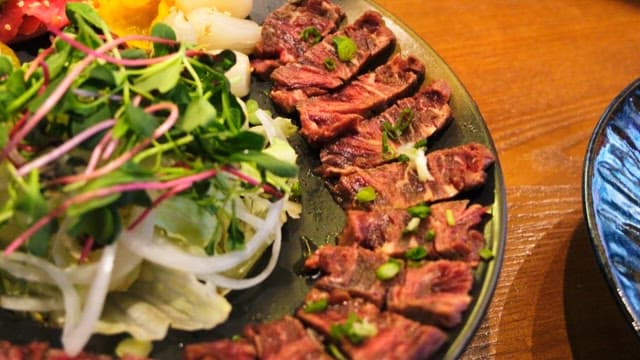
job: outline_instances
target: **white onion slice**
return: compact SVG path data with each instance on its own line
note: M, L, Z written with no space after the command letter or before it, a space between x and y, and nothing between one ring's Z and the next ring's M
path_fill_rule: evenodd
M425 152L424 148L417 149L415 161L416 169L418 175L418 179L423 182L428 180L433 181L434 179L432 175L428 169L427 159L425 155Z
M56 298L42 298L30 296L0 296L0 304L2 308L17 311L40 312L47 312L59 310L63 310L64 306L60 300Z
M120 241L134 253L152 262L174 269L191 273L202 274L226 271L236 266L251 257L269 239L269 234L275 231L280 231L279 217L286 199L281 199L271 206L264 220L263 226L259 228L250 240L246 242L244 249L220 255L204 256L190 254L165 240L159 239L153 239L147 228L153 229L152 216L148 218L132 230L123 232Z
M276 265L280 253L282 236L281 231L277 230L275 233L275 238L273 243L271 256L267 265L261 273L251 278L240 279L232 278L216 273L208 274L199 276L200 279L212 282L219 287L235 290L250 288L260 283L270 276Z
M62 341L65 350L67 354L74 356L81 352L94 331L98 320L102 312L109 286L118 244L117 242L104 248L96 273L84 303L82 314L77 324L68 331L63 332Z

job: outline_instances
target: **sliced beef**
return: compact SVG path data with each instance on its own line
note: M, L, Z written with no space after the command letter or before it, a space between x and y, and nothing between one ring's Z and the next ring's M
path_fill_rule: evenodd
M103 360L109 360L113 358L107 355L91 354L92 353L83 352L73 357L66 354L63 350L50 347L49 343L43 342L33 342L21 345L13 344L7 341L0 340L0 359L17 360ZM124 355L123 360L141 360L144 358Z
M342 351L349 359L360 360L381 359L385 360L406 359L426 359L441 347L446 340L446 334L435 327L421 324L394 313L379 311L376 306L361 299L352 299L347 301L331 302L324 311L312 313L299 310L297 314L304 322L337 343Z
M387 287L394 283L394 279L384 281L377 278L376 273L377 268L388 261L388 256L359 247L326 245L320 248L306 260L305 267L312 269L321 269L325 275L316 281L315 286L321 289L332 291L344 291L354 297L362 297L379 306L383 305Z
M419 267L407 267L402 282L395 285L388 292L387 305L390 311L399 313L411 318L424 322L446 327L453 327L460 324L463 312L467 309L471 301L470 291L472 286L473 280L472 268L467 262L457 261L440 260L433 262L429 262Z
M224 339L215 341L190 344L185 347L184 356L184 360L248 360L257 359L257 354L253 345L246 340L242 339L237 340Z
M398 98L406 96L416 90L423 78L425 71L424 65L417 58L410 56L405 58L400 55L396 55L387 64L377 67L374 71L364 74L334 93L310 98L298 104L297 109L300 115L301 129L300 133L309 143L316 144L324 143L353 129L361 120L378 112L395 102Z
M271 91L271 98L281 109L287 112L292 112L298 103L310 96L318 96L336 89L352 78L391 49L395 43L395 35L387 28L381 15L377 12L367 11L354 22L332 35L324 38L322 42L312 47L297 61L278 68L270 75L275 88ZM341 61L336 52L334 42L335 36L345 36L353 40L357 48L355 55L348 61Z
M375 209L371 211L357 210L348 210L346 224L338 240L338 244L347 246L355 244L382 252L390 256L401 257L410 249L421 246L427 250L427 257L433 259L442 258L464 260L475 266L479 260L479 251L483 246L485 242L483 234L477 230L487 212L486 208L476 204L469 206L469 200L459 200L431 204L430 209L430 215L423 219L419 219L419 224L415 229L407 230L413 217L406 209ZM448 214L450 212L451 220Z
M320 39L336 30L345 15L343 10L329 0L298 0L289 2L268 15L262 25L261 38L257 44L252 62L255 74L266 76L280 65L295 61L299 58L315 43L316 36ZM316 29L312 31L307 31L308 36L304 36L305 29Z
M259 358L265 360L277 360L281 359L294 360L329 360L332 358L324 352L321 343L306 330L298 320L290 316L285 316L284 318L265 323L249 325L245 327L244 335L253 342Z
M487 175L485 171L495 160L494 156L485 146L475 143L471 143L460 146L431 152L427 156L428 178L424 181L420 180L414 168L405 162L395 162L368 169L359 169L350 174L341 177L331 190L337 200L346 208L360 208L371 209L378 207L405 209L422 202L432 202L451 198L462 192L481 186L485 181ZM358 202L357 197L358 192L365 187L371 187L375 192L375 199L367 202Z
M322 164L318 172L326 177L347 174L354 171L358 168L371 168L382 164L396 157L396 149L403 144L414 143L427 138L447 125L451 118L451 109L448 104L451 91L447 83L441 80L435 82L418 92L415 96L402 99L381 114L369 120L359 122L353 133L338 139L322 148L320 152L320 159ZM383 142L383 124L387 123L394 127L399 121L410 121L409 126L398 136L387 136L387 142Z

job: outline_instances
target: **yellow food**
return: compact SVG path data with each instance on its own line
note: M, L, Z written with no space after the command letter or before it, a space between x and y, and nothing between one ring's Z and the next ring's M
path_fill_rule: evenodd
M94 0L93 4L102 18L104 19L114 33L119 36L138 34L148 35L153 24L161 19L165 18L174 3L174 0ZM144 43L135 43L139 46L144 46Z
M8 46L0 41L0 55L3 55L9 58L10 61L16 66L20 66L20 62L17 56L13 50Z

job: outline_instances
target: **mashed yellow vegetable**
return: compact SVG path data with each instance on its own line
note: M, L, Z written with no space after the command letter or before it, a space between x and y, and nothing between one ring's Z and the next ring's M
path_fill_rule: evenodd
M116 35L121 36L135 34L148 34L152 25L160 19L163 19L168 14L169 10L174 4L174 0L94 0L93 4L98 11L100 15L107 23L111 29Z

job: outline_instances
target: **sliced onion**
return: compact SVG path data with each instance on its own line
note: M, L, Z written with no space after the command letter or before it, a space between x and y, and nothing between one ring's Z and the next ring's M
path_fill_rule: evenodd
M0 306L5 309L17 311L40 312L47 312L60 310L64 309L64 306L60 299L56 298L42 298L31 296L0 296Z
M418 175L418 179L423 182L428 180L433 181L434 179L432 175L428 170L427 157L426 159L424 148L417 149L415 161L416 169Z
M104 248L101 259L94 278L85 301L81 317L77 323L67 331L63 331L62 340L65 350L68 355L74 356L81 352L91 336L95 328L102 311L108 290L115 259L118 244L115 243ZM65 329L67 320L65 315Z
M225 276L221 274L213 273L199 276L200 279L212 282L219 287L235 290L250 288L262 282L273 272L280 254L282 234L280 230L275 231L275 238L273 243L271 256L267 265L261 273L252 278L238 279Z
M166 267L182 271L198 274L202 274L226 271L236 266L251 257L267 241L270 233L280 230L280 224L279 217L286 199L281 199L271 206L264 220L263 226L259 228L250 240L246 242L244 249L220 255L208 256L201 256L188 253L165 240L152 238L152 232L147 231L149 226L153 229L152 217L148 217L144 222L132 230L123 232L120 241L134 253L148 260Z

